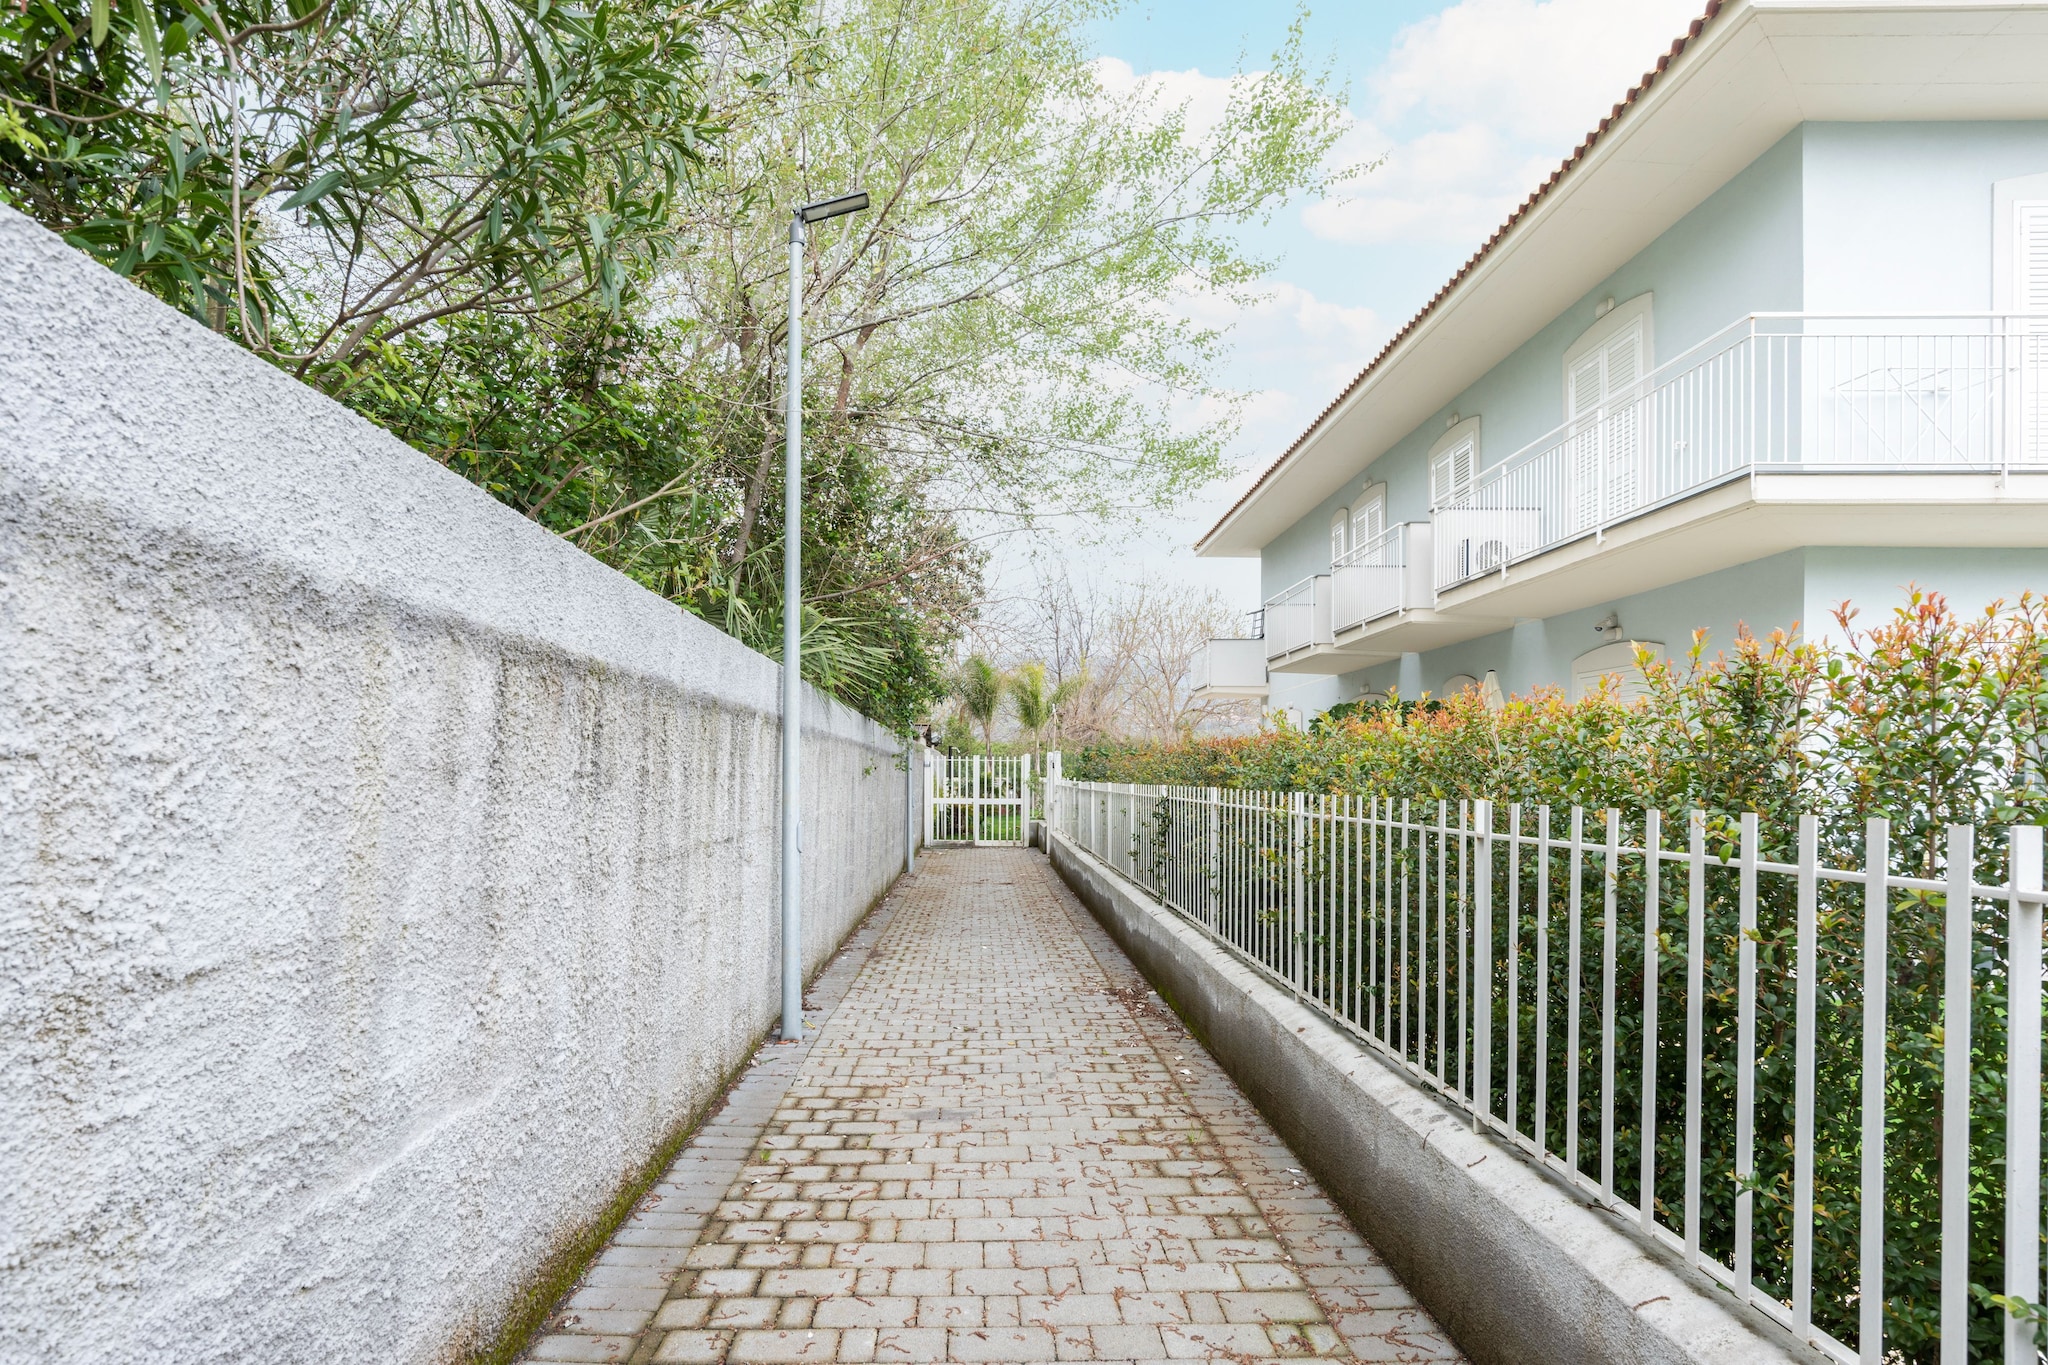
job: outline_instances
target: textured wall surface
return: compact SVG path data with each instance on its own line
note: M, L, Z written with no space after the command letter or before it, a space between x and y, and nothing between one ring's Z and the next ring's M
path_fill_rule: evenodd
M560 542L433 463L0 210L0 1191L0 1361L429 1361L448 1354L467 1324L488 1328L513 1289L742 1058L776 1011L779 668ZM903 858L903 776L886 732L814 693L806 711L806 960L814 969L891 881Z

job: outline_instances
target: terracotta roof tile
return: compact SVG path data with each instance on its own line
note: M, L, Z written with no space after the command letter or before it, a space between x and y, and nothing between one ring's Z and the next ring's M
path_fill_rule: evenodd
M1351 382L1326 407L1243 495L1226 511L1196 545L1206 544L1229 518L1246 505L1345 399L1358 389L1387 357L1456 289L1517 224L1559 184L1564 176L1587 156L1613 124L1650 89L1674 61L1725 7L1725 0L1708 0L1705 11L1687 30L1595 128L1404 326L1393 336Z

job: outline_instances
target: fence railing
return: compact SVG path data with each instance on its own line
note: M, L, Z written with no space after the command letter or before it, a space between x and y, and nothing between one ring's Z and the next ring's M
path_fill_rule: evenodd
M1441 589L1485 574L1750 470L2003 470L2048 461L2048 317L1879 318L1760 313L1747 317L1485 471L1472 488L1435 511L1435 584Z
M1662 814L1053 781L1046 796L1049 826L1230 949L1542 1167L1622 1216L1802 1339L1845 1361L2038 1360L2028 1306L2041 1304L2042 832L2037 828L1919 830L1873 820L1845 833L1809 815L1785 831L1687 813L1669 838Z
M1036 812L1032 803L1033 763L1031 755L933 755L928 763L925 801L926 843L1021 844L1029 838L1029 823Z
M1262 625L1267 659L1278 659L1298 649L1329 642L1331 609L1329 575L1316 575L1296 583L1265 603L1262 609Z
M1334 634L1402 610L1433 605L1434 591L1429 578L1432 528L1428 522L1396 523L1379 535L1356 546L1334 562L1331 573L1331 627Z

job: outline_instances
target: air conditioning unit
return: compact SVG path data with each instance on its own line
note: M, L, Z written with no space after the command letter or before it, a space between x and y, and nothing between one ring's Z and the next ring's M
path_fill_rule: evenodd
M1492 573L1516 555L1499 536L1490 536L1484 540L1468 540L1464 543L1470 552L1470 573Z

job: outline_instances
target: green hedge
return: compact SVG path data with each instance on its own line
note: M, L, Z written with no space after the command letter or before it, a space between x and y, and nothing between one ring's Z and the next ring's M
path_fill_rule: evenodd
M1305 732L1281 725L1250 737L1091 747L1067 757L1072 779L1285 790L1624 810L1628 840L1640 841L1645 809L1664 811L1667 839L1682 840L1687 811L1706 812L1711 845L1731 852L1741 813L1759 814L1765 860L1792 862L1800 813L1823 815L1822 864L1860 867L1867 817L1890 818L1892 871L1921 878L1942 876L1946 825L1977 825L1978 882L2004 881L2007 825L2048 823L2042 720L2048 709L2048 607L2030 597L1965 619L1936 594L1916 594L1887 621L1863 631L1845 607L1838 644L1743 636L1711 658L1702 637L1681 662L1644 661L1648 695L1629 706L1604 693L1573 704L1547 690L1489 709L1476 691L1324 715ZM1934 1362L1938 1352L1943 896L1902 892L1891 908L1886 1174L1887 1359ZM1862 932L1861 888L1836 883L1821 899L1814 1276L1816 1322L1847 1343L1856 1343ZM1787 878L1774 881L1759 914L1757 1281L1789 1299L1794 925ZM1973 1021L1972 1280L1977 1286L1970 1358L1996 1358L2003 1317L1987 1297L2003 1285L2004 907L1978 902ZM1709 878L1705 1080L1709 1114L1733 1112L1737 913L1734 874ZM1620 1056L1640 1056L1645 953L1639 885L1618 906ZM1705 1191L1703 1244L1726 1261L1733 1245L1732 1137L1720 1122L1709 1129L1705 1165L1721 1183ZM1684 1018L1684 945L1667 918L1655 990L1665 1019ZM1683 1091L1667 1079L1659 1088L1657 1169L1682 1170ZM1632 1126L1617 1135L1617 1191L1632 1196L1640 1141ZM1682 1075L1683 1030L1660 1030L1660 1075ZM1640 1084L1626 1065L1617 1078L1617 1112L1636 1114ZM1519 1004L1522 1038L1534 1037L1533 990ZM1683 904L1682 872L1670 871L1664 905ZM1537 905L1531 858L1523 860L1523 905ZM1553 1110L1546 1141L1561 1149L1565 1116ZM1569 984L1553 960L1551 1000L1562 1000ZM1533 1085L1534 1057L1524 1045L1522 1094ZM1552 1077L1566 1061L1553 1020ZM1523 981L1537 971L1524 940ZM1504 1044L1505 994L1494 1008Z

